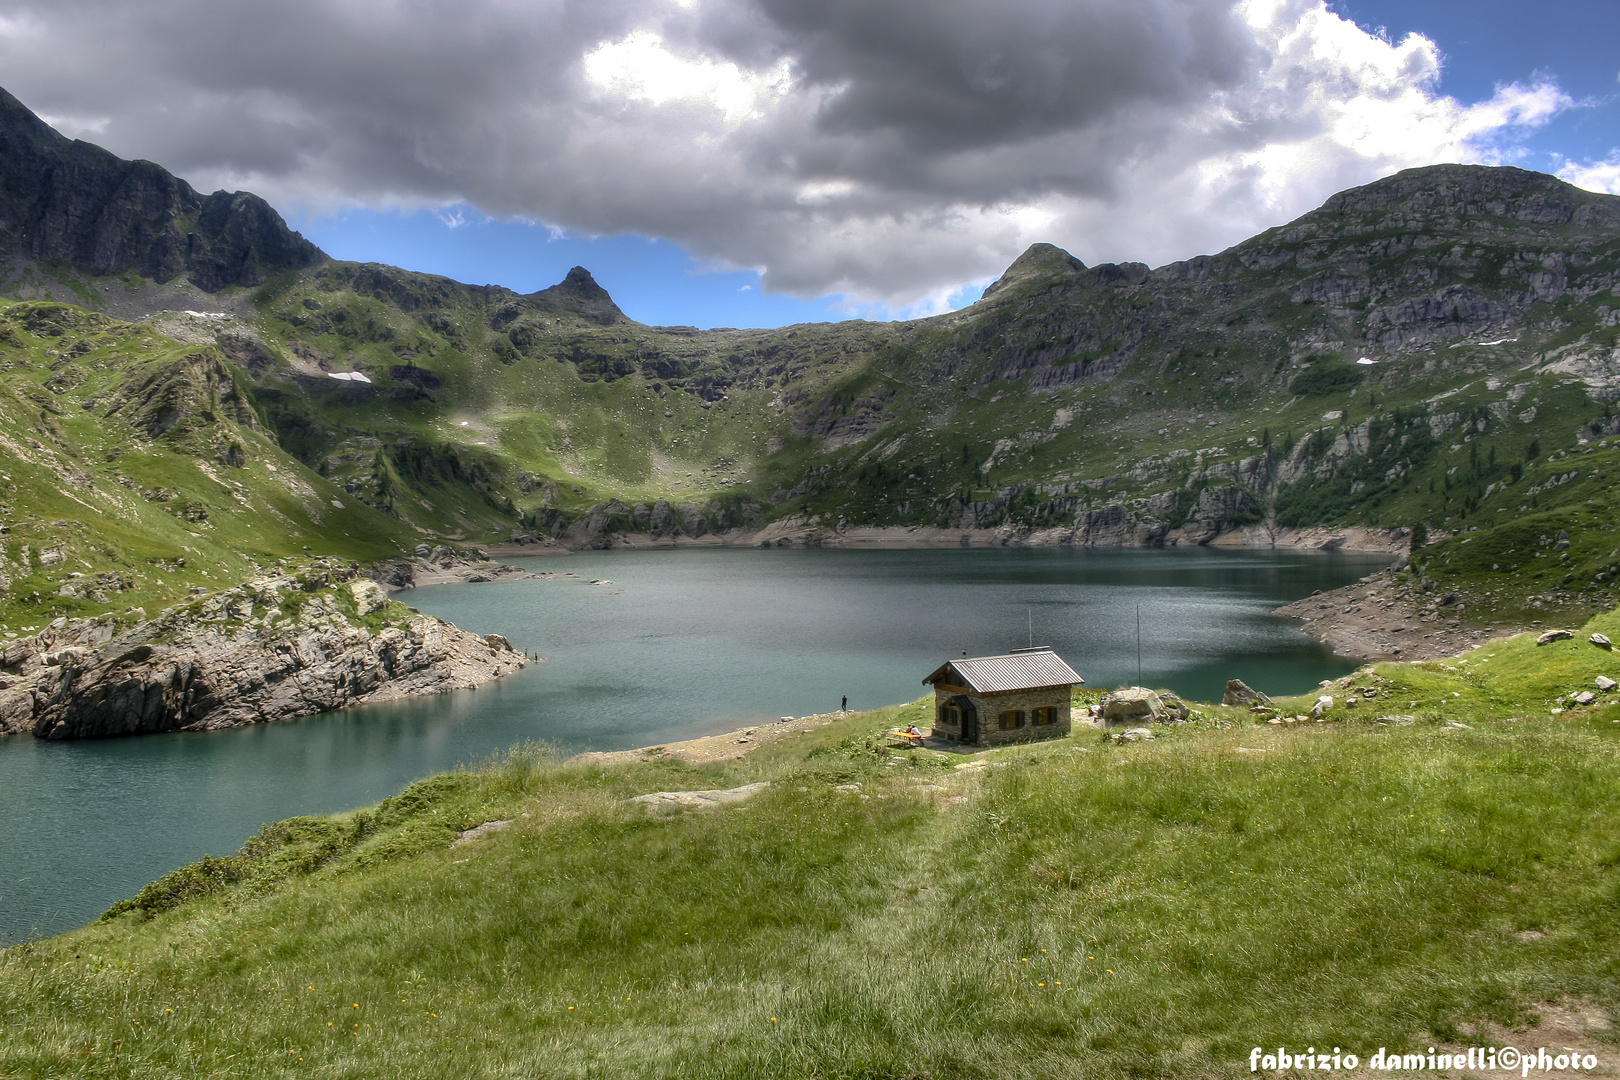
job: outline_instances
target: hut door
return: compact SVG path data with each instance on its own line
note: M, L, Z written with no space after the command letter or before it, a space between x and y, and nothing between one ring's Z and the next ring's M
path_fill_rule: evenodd
M973 702L964 696L957 696L952 702L960 709L961 721L961 742L968 744L977 744L980 738L979 727L979 721L976 708Z

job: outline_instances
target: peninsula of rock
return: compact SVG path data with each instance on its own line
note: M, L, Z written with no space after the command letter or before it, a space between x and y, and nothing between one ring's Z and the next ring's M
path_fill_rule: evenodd
M55 740L218 729L290 719L364 703L471 688L524 668L527 659L501 635L477 635L388 599L382 587L350 566L323 560L301 569L257 577L243 584L200 597L121 630L110 621L59 619L37 634L7 641L0 655L0 734L31 733L40 738Z

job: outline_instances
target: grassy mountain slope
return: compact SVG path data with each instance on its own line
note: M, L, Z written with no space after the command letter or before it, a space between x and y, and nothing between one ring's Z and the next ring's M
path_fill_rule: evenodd
M693 768L673 759L605 769L520 753L480 770L432 778L365 812L269 825L235 857L206 860L171 874L87 929L0 952L0 1069L19 1076L278 1075L529 1076L1247 1076L1251 1047L1341 1047L1363 1062L1381 1045L1411 1053L1480 1044L1590 1054L1614 1067L1620 830L1605 808L1617 782L1617 705L1548 712L1614 662L1581 639L1541 648L1525 639L1495 642L1450 664L1378 665L1341 680L1329 722L1255 727L1246 710L1206 706L1152 742L1117 744L1089 729L1054 743L996 751L970 769L957 756L888 748L879 731L926 715L928 702L857 716L727 764ZM763 780L772 785L745 807L654 818L627 798L648 791L723 787ZM490 837L452 847L458 832L492 819L511 823ZM1620 634L1613 614L1581 629ZM1305 709L1305 698L1277 702L1285 714Z
M1321 212L1218 256L1148 271L1142 267L1080 269L1068 257L1027 256L975 307L913 323L800 326L776 331L707 331L649 327L543 300L379 267L332 264L258 292L264 390L283 433L295 437L312 462L385 499L395 478L363 449L415 444L418 458L467 453L490 461L486 475L518 509L546 508L533 484L552 481L551 506L579 510L607 499L710 498L738 485L775 516L799 511L859 524L1070 524L1084 509L1145 497L1145 517L1178 529L1202 510L1218 530L1246 517L1287 525L1431 521L1442 529L1476 518L1489 485L1543 452L1575 445L1583 432L1612 433L1612 416L1592 396L1610 393L1620 242L1609 197L1589 195L1533 173L1448 167L1419 171L1439 186L1457 173L1467 185L1509 180L1515 215L1557 187L1570 201L1558 211L1596 224L1566 231L1443 201L1425 216L1412 208L1432 191L1415 176L1386 181L1374 210ZM375 390L297 379L322 364L366 371ZM1489 433L1494 450L1481 462L1472 442Z
M67 614L135 618L135 609L164 607L196 588L220 588L250 575L258 564L304 553L307 544L325 553L364 561L394 557L417 536L401 522L351 499L282 450L259 416L244 376L211 344L185 344L146 328L61 303L0 301L0 571L0 622L13 635Z

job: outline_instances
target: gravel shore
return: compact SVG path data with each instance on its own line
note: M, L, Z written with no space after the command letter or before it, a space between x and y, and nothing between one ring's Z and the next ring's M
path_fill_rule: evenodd
M1452 656L1492 639L1523 633L1528 627L1483 624L1469 621L1464 605L1443 603L1443 599L1398 582L1392 570L1383 570L1340 589L1315 594L1274 610L1276 614L1301 619L1303 631L1329 645L1336 654L1359 661L1426 660Z
M756 725L721 734L642 748L610 752L588 752L577 755L573 760L603 765L611 765L674 758L693 765L720 762L737 759L762 745L779 741L809 732L852 714L836 711L828 713L796 718L785 718L777 722Z

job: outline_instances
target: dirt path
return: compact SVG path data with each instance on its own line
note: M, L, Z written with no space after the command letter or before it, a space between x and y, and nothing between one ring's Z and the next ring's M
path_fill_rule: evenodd
M1357 660L1398 660L1413 661L1448 657L1492 639L1524 632L1528 627L1491 626L1467 621L1464 612L1442 604L1434 595L1399 583L1393 572L1384 569L1350 586L1311 596L1277 609L1276 614L1301 619L1304 632L1328 644L1337 654Z
M854 714L836 711L829 713L781 720L775 723L761 724L717 735L635 749L611 752L588 752L577 755L572 760L603 765L622 764L672 758L695 765L735 760L761 746L791 738L816 729Z

